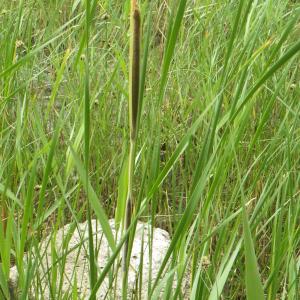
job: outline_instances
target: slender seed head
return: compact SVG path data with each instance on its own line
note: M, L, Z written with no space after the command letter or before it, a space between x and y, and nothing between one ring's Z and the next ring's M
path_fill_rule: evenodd
M130 137L133 141L136 137L136 133L137 121L138 110L139 90L139 80L140 58L140 13L137 7L133 10L131 19L132 33L130 49L130 63L131 61L130 70L130 82L129 89L130 87L129 93L130 97L129 101L130 111L129 110L130 118Z

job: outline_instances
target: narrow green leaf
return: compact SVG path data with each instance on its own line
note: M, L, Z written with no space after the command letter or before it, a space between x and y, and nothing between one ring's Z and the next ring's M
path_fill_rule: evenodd
M174 21L172 24L172 28L170 31L170 35L169 39L166 43L167 47L166 46L163 62L162 69L162 73L160 81L159 97L158 100L160 106L163 99L168 76L168 73L172 58L174 53L176 41L178 36L179 31L183 18L187 0L180 0L180 2L178 6L177 13Z
M126 202L128 189L128 163L129 163L127 155L125 154L124 160L123 162L121 171L118 182L118 195L116 208L115 215L115 223L116 223L118 227L124 217L125 213Z
M88 188L89 190L89 203L90 201L92 207L96 214L97 218L100 223L104 233L108 241L110 248L114 251L116 248L114 237L111 230L107 217L104 210L101 205L99 199L96 194L89 180L86 180L86 172L83 165L78 156L73 149L71 145L70 147L71 153L73 157L75 165L79 174L79 176L85 190Z
M253 241L251 235L250 228L246 211L246 209L244 206L243 213L243 217L244 239L245 254L246 274L246 292L248 300L264 300L264 293L258 268L257 261L255 253Z

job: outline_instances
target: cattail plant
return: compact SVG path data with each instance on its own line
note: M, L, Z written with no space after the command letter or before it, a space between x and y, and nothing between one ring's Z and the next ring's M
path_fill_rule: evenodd
M137 124L139 100L139 85L140 53L140 12L136 0L131 0L130 25L130 36L129 69L129 117L130 139L130 146L128 176L128 190L126 206L125 223L125 230L128 230L131 223L132 215L134 208L134 202L132 189L135 164L135 152L137 132ZM122 264L123 262L123 299L127 299L127 277L130 258L130 248L129 244L130 238L128 238L124 246Z

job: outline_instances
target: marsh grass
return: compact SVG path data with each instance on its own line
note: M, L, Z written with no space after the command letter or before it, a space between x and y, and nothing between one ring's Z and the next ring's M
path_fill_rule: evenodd
M35 298L44 294L37 270L43 258L43 252L39 254L39 241L49 234L53 243L58 228L72 222L64 243L80 221L89 220L89 245L88 249L91 295L93 300L105 277L116 278L122 256L122 249L130 248L137 220L166 229L170 233L171 243L157 276L148 282L148 299L242 299L297 299L299 292L300 241L299 234L299 160L300 156L299 113L299 60L300 8L297 2L288 0L248 1L139 1L142 38L140 42L140 66L132 69L133 59L128 54L133 48L130 37L132 2L104 1L4 1L0 3L0 194L1 211L0 232L0 299L9 299L10 289L8 282L10 266L16 265L20 276L18 287L20 299L28 299L31 290ZM46 271L46 280L54 299L80 299L75 285L63 294L61 282L57 282L57 274L63 274L65 255L59 257L53 254L54 266ZM100 270L96 263L97 245L92 242L91 218L97 218L109 243L112 254L106 266ZM112 217L124 232L117 243L107 221ZM132 201L133 214L129 223L126 212L127 195ZM142 280L136 284L135 297L141 299ZM112 287L106 299L114 299L115 291ZM149 252L151 257L152 234L150 231ZM187 276L190 287L183 285Z

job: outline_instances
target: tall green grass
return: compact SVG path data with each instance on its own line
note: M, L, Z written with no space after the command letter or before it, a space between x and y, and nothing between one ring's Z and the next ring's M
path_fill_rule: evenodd
M72 223L70 234L80 222L87 220L89 229L89 263L91 299L96 299L96 293L106 276L112 277L123 270L117 268L122 257L122 249L130 249L137 220L164 228L170 233L171 243L157 276L148 282L148 299L297 299L299 292L300 207L299 203L299 109L299 32L300 8L298 2L289 0L245 1L139 1L142 34L140 57L139 76L134 80L139 88L132 99L132 59L129 55L131 2L105 1L4 1L0 3L0 192L1 215L0 226L0 299L9 299L10 293L8 280L10 267L16 264L20 277L18 285L20 299L28 299L32 289L35 297L43 295L42 285L36 280L43 253L39 254L39 241L49 233L53 242L57 230L67 223ZM91 222L92 218L97 218L109 243L112 255L104 269L98 269ZM47 271L47 281L54 299L76 298L76 284L65 296L56 280L57 273L63 273L64 263L58 263ZM120 241L116 241L107 221L112 217L123 233ZM132 219L126 222L126 204L129 198L133 199ZM135 111L128 115L128 108L134 101L139 103ZM141 298L141 282L136 287L136 299ZM56 262L63 262L65 257L52 257ZM125 279L123 299L127 292ZM151 256L152 231L149 243ZM114 298L113 288L108 297ZM24 261L25 252L29 259Z

